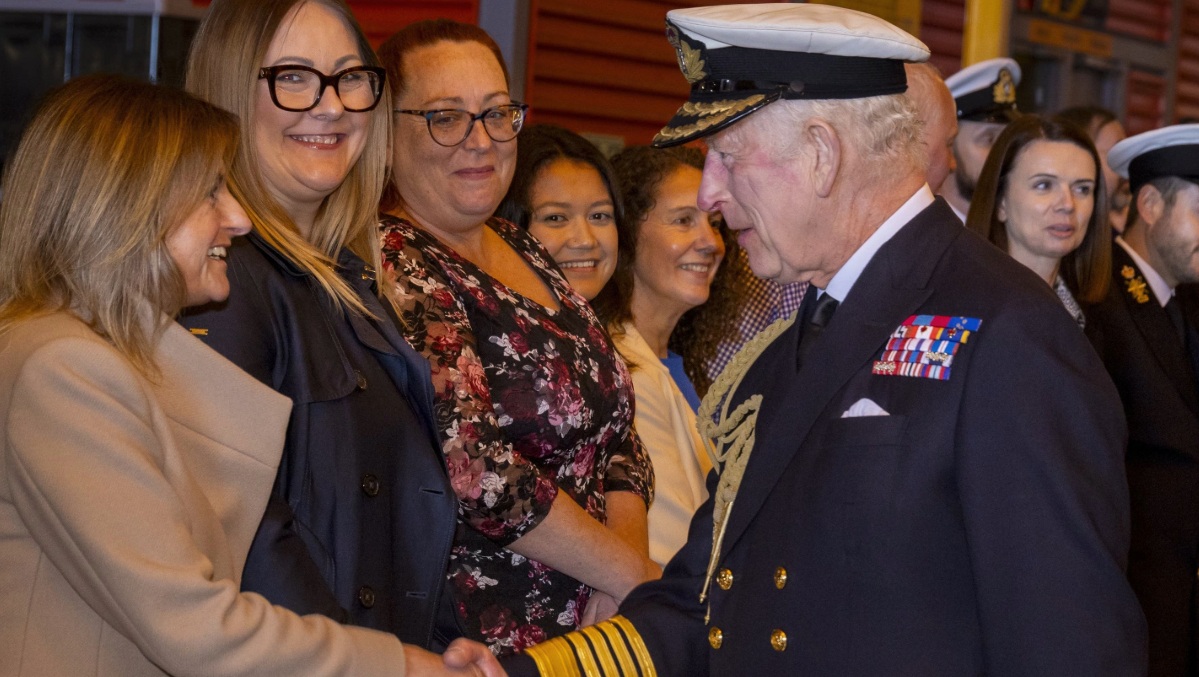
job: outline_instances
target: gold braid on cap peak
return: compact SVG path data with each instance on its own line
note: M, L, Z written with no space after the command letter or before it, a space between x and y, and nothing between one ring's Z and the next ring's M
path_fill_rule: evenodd
M675 115L699 117L693 124L665 128L658 133L655 138L655 142L668 141L704 131L738 113L761 102L766 97L758 93L745 99L731 100L724 100L713 102L686 102Z
M699 599L701 603L706 602L711 581L719 560L728 519L756 439L756 422L763 397L760 393L748 397L730 413L731 400L751 367L766 349L770 345L795 322L798 311L787 318L778 320L760 332L736 354L711 386L702 401L697 414L699 431L707 452L719 476L719 482L713 500L713 543L704 583ZM717 406L721 407L718 421L715 416Z
M619 615L599 623L539 644L523 651L535 662L541 677L658 677L652 660L640 635L628 619Z

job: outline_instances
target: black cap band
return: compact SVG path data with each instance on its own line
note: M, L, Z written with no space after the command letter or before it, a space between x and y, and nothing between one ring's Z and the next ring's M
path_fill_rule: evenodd
M971 92L955 99L955 103L957 110L957 117L962 120L1005 124L1016 119L1019 115L1015 102L1005 103L996 103L991 86L980 90Z
M902 93L908 89L903 61L860 57L854 57L733 47L706 51L708 70L713 76L692 84L692 94L697 99L727 97L730 92L767 95L781 92L782 99L850 99Z
M1011 68L1004 66L999 68L994 80L982 87L954 96L958 119L963 120L1006 124L1019 117L1016 102L1016 79ZM973 68L983 67L985 71L988 62L983 62ZM951 91L955 91L955 87L951 87Z
M1134 197L1142 186L1155 179L1172 176L1192 182L1199 183L1199 144L1184 144L1165 147L1143 153L1132 160L1129 164L1129 185L1131 193Z

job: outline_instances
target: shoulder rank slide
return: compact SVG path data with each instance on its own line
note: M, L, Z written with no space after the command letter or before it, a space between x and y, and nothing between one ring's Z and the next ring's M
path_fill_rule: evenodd
M630 621L622 616L618 615L605 621L544 642L525 650L525 654L532 658L542 677L598 677L602 676L653 677L657 675L653 662L641 637Z
M891 335L883 349L876 354L872 366L872 373L876 375L905 376L943 380L949 380L953 360L963 344L967 343L971 335L979 330L981 319L957 316L913 315L903 322Z
M1127 293L1134 298L1138 304L1143 304L1149 302L1148 285L1144 278L1130 265L1124 265L1121 271L1121 273Z

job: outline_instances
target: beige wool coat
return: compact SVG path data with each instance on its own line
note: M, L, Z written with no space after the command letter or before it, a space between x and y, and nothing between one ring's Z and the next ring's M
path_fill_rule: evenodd
M242 565L264 509L280 457L291 402L259 383L172 322L156 351L162 377L149 382L122 355L71 314L58 313L20 323L0 336L0 627L0 677L190 675L404 675L402 644L393 635L342 626L320 615L300 617L239 588Z

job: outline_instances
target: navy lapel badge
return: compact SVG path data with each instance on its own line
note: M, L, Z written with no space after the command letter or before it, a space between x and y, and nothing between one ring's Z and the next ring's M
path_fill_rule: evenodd
M982 319L957 316L923 315L913 315L906 319L891 335L883 349L874 357L871 374L887 376L904 376L948 381L955 357L961 348L980 327Z
M1147 284L1143 277L1139 275L1135 269L1129 265L1124 265L1121 270L1121 274L1124 279L1124 284L1127 292L1136 300L1138 304L1143 304L1149 302L1149 297L1147 291Z

